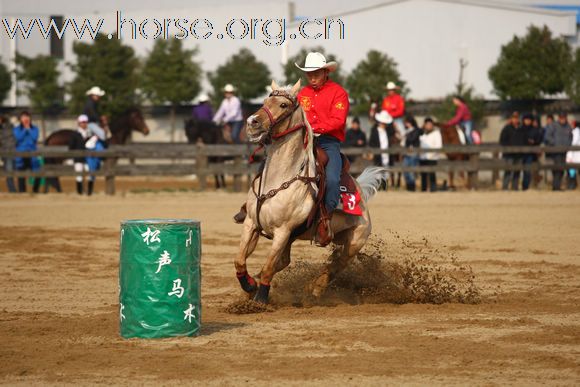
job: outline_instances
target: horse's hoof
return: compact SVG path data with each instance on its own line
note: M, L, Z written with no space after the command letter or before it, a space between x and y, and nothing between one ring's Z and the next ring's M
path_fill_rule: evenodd
M257 283L254 278L249 275L246 270L246 272L242 273L238 273L236 274L239 282L243 290L247 293L251 294L255 293L258 289L258 287Z
M268 304L270 286L268 285L260 284L259 288L254 297L254 301L263 304Z

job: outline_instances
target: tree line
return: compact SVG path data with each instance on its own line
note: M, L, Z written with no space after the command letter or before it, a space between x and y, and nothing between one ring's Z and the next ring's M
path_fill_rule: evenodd
M27 95L33 108L43 114L55 107L63 107L64 95L71 96L65 106L73 113L82 110L86 91L95 84L108 92L102 103L103 112L114 114L146 101L155 104L169 105L173 122L178 105L190 103L200 92L202 78L206 76L213 89L212 98L216 103L221 96L220 90L227 82L235 85L242 100L252 99L265 94L264 85L270 84L271 74L266 64L258 60L250 50L242 48L214 70L204 73L201 67L198 49L185 49L181 40L158 40L145 58L138 58L132 47L122 44L121 40L101 34L91 43L75 42L72 47L77 62L67 64L75 74L74 79L62 87L59 83L58 60L49 56L39 55L33 58L16 55L16 76L23 85L19 92ZM554 37L547 27L530 26L526 35L522 37L514 36L512 40L501 47L500 56L488 73L496 95L503 100L537 100L565 92L576 104L580 104L580 49L573 50L564 38ZM348 75L341 68L330 76L345 86L354 102L353 113L364 114L371 104L383 98L386 81L394 81L406 96L411 91L399 72L397 62L385 53L371 49ZM483 99L477 96L473 88L459 81L454 92L444 97L444 103L433 113L442 119L452 114L451 94L459 94L475 107L474 115L478 116L478 109L483 109ZM323 46L301 50L283 65L284 82L291 84L305 75L294 66L294 62L302 62L309 50L321 51L329 60L341 61L334 54L325 52ZM11 87L11 77L6 67L0 61L0 102L5 99Z

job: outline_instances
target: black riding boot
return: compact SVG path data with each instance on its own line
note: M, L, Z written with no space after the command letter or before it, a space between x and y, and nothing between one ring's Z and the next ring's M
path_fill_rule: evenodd
M93 192L94 186L94 181L90 181L88 182L87 195L90 196L91 196Z
M83 193L83 183L81 182L76 182L77 193L80 195L84 194Z

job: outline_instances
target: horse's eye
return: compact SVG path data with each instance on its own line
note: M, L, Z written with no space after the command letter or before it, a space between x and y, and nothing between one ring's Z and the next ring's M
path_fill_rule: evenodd
M279 106L284 109L288 107L287 103L283 103Z

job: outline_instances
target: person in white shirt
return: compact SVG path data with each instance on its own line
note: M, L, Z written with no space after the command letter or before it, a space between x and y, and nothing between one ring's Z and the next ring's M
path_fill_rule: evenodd
M578 168L571 168L566 172L568 172L567 181L567 187L569 190L573 190L577 188L577 180ZM577 121L575 127L572 131L572 146L580 146L580 122ZM580 163L580 151L568 151L566 157L566 163Z
M440 131L435 128L433 120L429 117L425 119L423 127L424 134L420 136L420 149L437 149L443 147L442 137ZM431 193L437 191L436 176L436 172L421 172L421 190L426 193L428 186ZM420 166L435 166L441 154L434 152L422 152L420 156Z
M223 90L225 98L223 99L221 104L213 119L214 123L220 126L226 124L231 127L231 135L233 143L240 144L240 134L243 127L243 118L241 104L240 100L234 95L235 89L233 85L227 84Z

